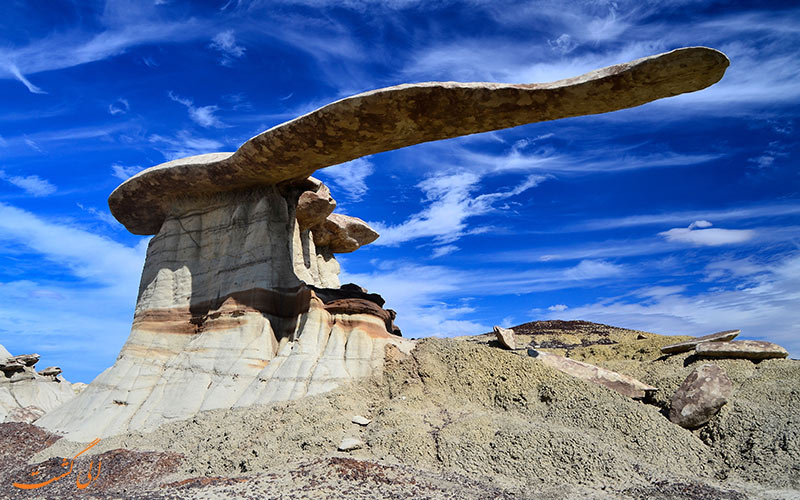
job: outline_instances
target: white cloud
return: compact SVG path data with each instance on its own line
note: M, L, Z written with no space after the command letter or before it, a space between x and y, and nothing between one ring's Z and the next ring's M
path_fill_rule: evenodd
M15 78L21 82L27 88L29 92L36 94L48 94L44 90L33 84L22 74L16 64L11 63L7 63L6 66L7 71Z
M184 157L213 152L218 152L224 145L216 140L193 136L188 130L180 130L174 137L170 137L154 134L148 137L149 142L164 155L167 160L179 159Z
M433 258L437 258L448 255L459 250L459 247L454 245L445 245L443 246L439 246L434 249L431 256Z
M508 191L474 195L474 191L478 190L481 177L474 172L459 172L455 173L435 175L424 180L416 185L424 192L426 208L410 216L405 222L395 225L388 225L378 222L369 222L382 236L373 244L380 245L394 245L419 238L432 237L436 243L450 243L467 234L485 230L481 228L468 228L467 218L488 213L496 209L493 203L518 195L542 182L547 177L535 175L528 176L523 182Z
M556 52L562 55L567 54L573 50L577 47L577 45L568 34L564 33L558 37L552 40L548 40L548 45Z
M603 230L650 225L672 224L682 222L686 220L713 219L719 221L732 221L795 215L800 214L800 204L794 203L782 203L780 204L769 204L747 207L740 207L716 210L690 211L681 211L656 214L635 215L618 218L591 219L574 226L564 228L564 230L584 231Z
M213 37L212 42L209 47L220 52L223 56L220 60L220 64L227 66L231 65L234 59L237 59L243 57L246 49L244 47L237 44L233 30L227 30L217 34Z
M130 109L129 102L125 99L119 98L108 106L108 110L111 115L126 114Z
M713 228L708 228L713 224L704 220L694 221L688 228L675 228L659 233L659 235L672 242L689 243L695 245L715 246L740 243L750 240L756 236L756 232L752 230L736 230Z
M77 203L77 206L82 210L90 214L99 220L107 224L115 229L122 229L123 227L113 216L108 209L104 210L99 210L93 207L87 207L80 203Z
M318 172L320 176L329 180L340 190L344 192L348 199L355 202L361 201L368 190L366 179L374 172L374 166L367 157L354 160L323 169ZM335 199L337 193L332 193Z
M726 286L695 294L671 288L655 294L651 291L642 291L639 296L650 296L641 301L619 298L606 299L570 309L570 318L593 321L666 334L699 335L727 329L742 329L742 337L769 340L783 345L796 357L800 356L800 317L797 313L797 305L800 301L800 255L795 253L784 256L776 262L765 264L746 261L746 271L730 275L734 280ZM712 265L709 268L716 283L720 279L719 269Z
M126 166L119 164L113 164L111 167L113 176L121 180L126 180L137 173L143 170L145 168L140 166Z
M54 185L45 179L40 178L38 175L20 176L8 176L4 171L0 170L0 178L23 190L30 195L37 197L43 197L54 193L58 190Z
M549 306L546 310L553 312L562 312L568 309L568 306L567 306L563 304L554 304L556 305Z
M199 107L195 107L192 100L178 96L169 90L168 94L170 99L183 105L187 108L190 117L193 121L206 128L212 127L219 128L228 127L213 114L219 109L218 106L212 105Z

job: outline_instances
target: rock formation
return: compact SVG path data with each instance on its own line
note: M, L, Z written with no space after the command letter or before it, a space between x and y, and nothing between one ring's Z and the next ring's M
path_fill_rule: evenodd
M786 358L789 354L784 348L776 344L765 341L742 340L744 341L739 341L704 343L698 345L695 349L697 355L703 357L728 358L744 358L754 360L759 360L773 358Z
M513 330L500 327L496 325L493 328L497 340L501 345L507 349L514 350L516 349L516 342L514 332Z
M578 77L545 84L518 84L432 82L379 89L343 99L273 128L247 141L234 153L211 153L168 162L145 170L125 181L108 197L112 214L134 234L155 234L149 244L130 336L114 365L98 376L80 396L42 418L36 423L76 440L89 440L130 430L149 430L166 421L187 418L202 410L268 403L327 391L349 380L381 372L386 348L408 352L414 344L395 335L394 314L368 293L352 288L339 288L337 264L333 253L351 252L379 236L360 219L331 212L336 207L327 188L309 175L319 169L371 154L425 142L567 117L608 112L708 87L721 79L729 61L715 50L695 46L598 70Z
M75 396L74 386L60 377L61 370L56 367L49 367L37 373L34 367L39 360L39 354L29 354L13 356L0 344L0 422L23 422L30 423L36 420L45 413L58 407Z
M703 364L692 371L676 392L672 399L670 408L669 419L674 423L686 428L696 428L705 424L712 418L729 399L732 394L732 383L724 371L719 366L712 364Z
M697 345L704 342L720 342L729 341L735 338L740 332L740 330L728 330L699 337L662 347L660 352L667 354L673 354L690 351L696 348Z

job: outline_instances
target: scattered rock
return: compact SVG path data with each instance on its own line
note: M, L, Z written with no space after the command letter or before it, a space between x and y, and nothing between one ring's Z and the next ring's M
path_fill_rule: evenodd
M693 429L706 424L720 409L732 395L732 384L726 373L719 366L712 364L703 364L693 370L678 389L672 399L669 417L670 421L685 428Z
M744 340L742 341L718 342L705 342L697 345L695 351L698 356L721 358L744 358L754 360L759 360L773 358L786 358L789 354L784 348L776 344L765 341Z
M562 372L589 382L604 386L626 396L639 399L645 397L649 393L657 391L656 387L649 386L631 377L621 374L593 365L554 354L529 348L528 354L549 366Z
M7 415L4 422L19 422L31 424L44 415L45 411L38 407L30 404L29 406L13 408Z
M340 451L353 451L364 447L365 443L359 439L350 437L344 437L340 443L338 449Z
M718 342L729 341L736 337L740 332L740 330L728 330L699 337L686 341L661 347L661 352L667 354L672 354L684 352L687 352L695 348L698 344L706 342Z
M496 325L493 329L497 339L506 349L515 350L516 348L516 341L515 336L513 330L500 327Z
M62 373L62 371L60 367L52 366L44 369L38 372L38 375L55 377Z
M371 419L369 419L360 415L355 415L352 419L352 423L354 423L363 426L367 426L371 421Z

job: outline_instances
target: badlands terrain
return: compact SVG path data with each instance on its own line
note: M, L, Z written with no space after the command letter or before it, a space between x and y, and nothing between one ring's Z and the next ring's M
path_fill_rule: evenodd
M546 321L513 327L519 350L504 349L493 334L447 339L423 338L408 355L389 347L383 373L341 386L334 391L287 402L201 412L189 420L166 423L147 433L132 432L103 439L75 460L73 474L37 489L24 490L11 485L12 481L32 483L30 473L39 469L41 479L63 474L62 457L70 458L88 447L25 423L0 423L0 477L6 478L0 496L11 499L62 498L198 499L203 498L444 498L775 499L800 498L800 361L788 359L707 359L691 351L665 356L660 348L690 337L664 336L585 322ZM690 431L669 420L672 396L690 373L705 362L721 367L732 383L732 395L708 423ZM631 398L609 388L565 374L530 355L526 345L622 373L657 389L644 398ZM101 471L87 488L78 490L75 479L85 483L101 459ZM354 438L360 449L338 451L345 438Z

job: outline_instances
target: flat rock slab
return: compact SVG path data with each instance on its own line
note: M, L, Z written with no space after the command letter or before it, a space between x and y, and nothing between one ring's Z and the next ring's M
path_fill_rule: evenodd
M765 341L744 340L742 341L718 342L709 342L701 343L696 346L695 351L698 356L720 358L744 358L754 360L759 360L773 358L784 358L788 357L788 352L782 347L776 344Z
M516 350L516 341L514 331L510 329L503 328L498 326L494 326L493 329L497 339L505 348L512 350Z
M703 364L692 371L676 392L672 399L669 417L670 421L685 428L697 428L707 423L720 409L728 401L732 394L732 383L724 371L719 366L712 364Z
M518 84L439 82L407 84L370 91L337 101L302 116L276 126L248 140L235 153L212 153L175 160L145 170L128 179L110 195L109 204L112 213L131 233L145 235L158 232L176 195L190 196L305 179L316 170L365 156L422 143L557 119L609 112L641 105L659 99L704 89L720 80L729 64L727 57L719 51L704 47L688 47L600 69L575 77L548 83Z
M606 387L626 396L639 399L645 397L648 392L655 392L657 388L645 384L631 377L593 365L554 354L528 348L528 354L549 366L569 375Z
M699 337L693 339L662 347L660 352L667 354L672 354L691 351L699 344L705 342L718 342L729 341L736 337L740 332L740 330L727 330Z
M371 419L369 419L363 416L359 415L354 415L351 421L356 424L362 426L366 426L370 424L371 423Z

